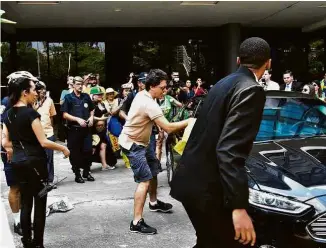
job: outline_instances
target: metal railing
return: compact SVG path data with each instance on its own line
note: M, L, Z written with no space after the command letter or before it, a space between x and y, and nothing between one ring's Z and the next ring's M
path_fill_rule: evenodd
M185 46L182 45L177 47L177 63L182 64L185 69L188 77L191 70L191 59L188 55Z

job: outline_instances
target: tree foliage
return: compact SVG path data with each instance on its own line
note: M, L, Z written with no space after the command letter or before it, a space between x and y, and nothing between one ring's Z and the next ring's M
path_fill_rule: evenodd
M326 42L322 39L312 41L309 45L310 51L308 55L309 71L313 78L322 76L322 74L325 69L325 63L324 65L325 57L324 42Z

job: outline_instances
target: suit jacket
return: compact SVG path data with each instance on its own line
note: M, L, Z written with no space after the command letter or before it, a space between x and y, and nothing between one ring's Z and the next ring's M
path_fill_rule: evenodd
M295 81L293 81L292 84L291 91L296 91L301 92L303 87L303 83ZM285 90L285 86L286 86L284 82L281 86L280 84L280 90L283 91Z
M205 208L205 203L207 199L218 200L221 206L233 209L248 208L248 181L245 166L245 162L251 150L255 138L259 129L260 124L265 101L265 93L262 87L256 82L254 74L250 70L245 67L240 67L236 72L224 78L214 85L206 97L196 122L191 133L178 167L177 168L171 184L171 196L176 199L182 202L190 201L200 207Z

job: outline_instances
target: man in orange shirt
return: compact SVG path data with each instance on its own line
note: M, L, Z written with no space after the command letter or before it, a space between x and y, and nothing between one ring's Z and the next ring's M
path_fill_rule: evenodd
M36 102L35 103L34 108L41 116L41 123L44 130L44 132L48 140L55 141L53 126L53 118L56 114L56 112L53 100L49 97L47 97L46 92L46 86L43 82L39 81L36 85L36 89L38 94L38 98ZM47 161L48 177L49 183L53 183L54 179L54 169L53 150L47 149L45 149L47 156Z

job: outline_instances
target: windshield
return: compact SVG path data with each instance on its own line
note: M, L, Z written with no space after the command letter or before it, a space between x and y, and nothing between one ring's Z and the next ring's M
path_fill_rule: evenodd
M263 141L279 139L284 139L305 137L325 135L326 133L326 104L318 100L299 98L267 98L263 112L263 116L259 131L256 138L256 141Z

